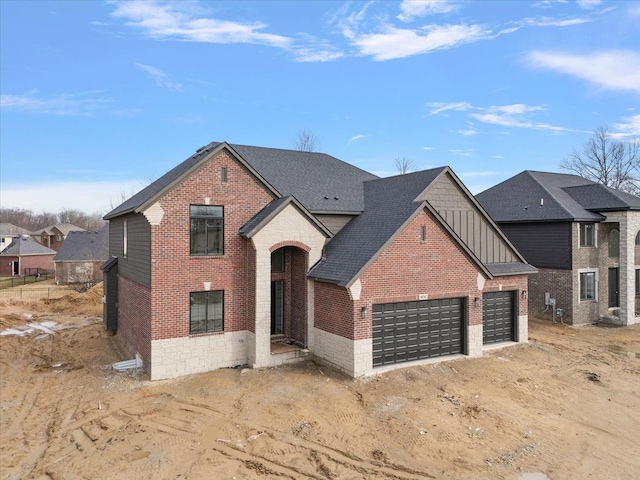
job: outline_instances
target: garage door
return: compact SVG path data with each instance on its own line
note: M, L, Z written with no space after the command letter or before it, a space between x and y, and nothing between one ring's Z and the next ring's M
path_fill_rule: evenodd
M411 302L377 304L373 305L373 367L461 353L463 353L463 312L464 300L459 298Z
M513 341L515 332L515 317L514 313L515 309L514 295L514 291L504 291L502 292L492 292L483 294L483 343L488 344L506 341Z

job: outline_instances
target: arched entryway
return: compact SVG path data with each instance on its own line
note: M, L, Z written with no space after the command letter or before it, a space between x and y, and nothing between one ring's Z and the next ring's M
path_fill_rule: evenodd
M307 300L307 275L308 253L304 250L292 245L286 245L271 251L271 324L270 331L272 342L284 343L306 348L308 343Z

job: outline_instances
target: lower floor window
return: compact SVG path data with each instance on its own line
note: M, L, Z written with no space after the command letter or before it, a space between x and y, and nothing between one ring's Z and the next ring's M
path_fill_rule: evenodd
M224 290L214 290L216 291L194 292L190 293L190 334L216 332L222 332L224 328Z
M596 271L591 271L589 272L580 272L580 300L596 300Z

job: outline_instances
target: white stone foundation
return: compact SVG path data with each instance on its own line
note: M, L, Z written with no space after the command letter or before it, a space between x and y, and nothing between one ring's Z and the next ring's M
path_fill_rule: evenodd
M472 325L468 326L467 331L467 355L471 357L483 356L483 324L478 325Z
M221 368L233 367L247 364L247 331L220 334L177 338L151 341L151 380L159 380L197 373L205 372Z
M528 315L523 315L518 317L518 324L517 328L518 334L517 342L522 343L528 343Z
M373 363L372 339L359 340L355 341L315 328L313 330L313 354L324 363L352 377L359 377L371 372L373 368Z

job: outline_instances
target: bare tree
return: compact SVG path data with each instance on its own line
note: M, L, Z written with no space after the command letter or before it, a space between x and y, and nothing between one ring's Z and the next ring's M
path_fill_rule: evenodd
M320 147L318 138L313 132L308 129L302 129L298 134L297 139L295 143L295 149L300 151L309 152L313 152L317 151Z
M404 156L402 157L395 157L395 163L396 169L399 174L405 174L410 172L413 166L413 161Z
M640 144L636 138L627 143L615 139L609 131L608 126L599 126L594 132L591 138L585 143L581 153L574 149L569 156L561 162L560 168L576 174L593 181L622 191L636 195L640 194Z

